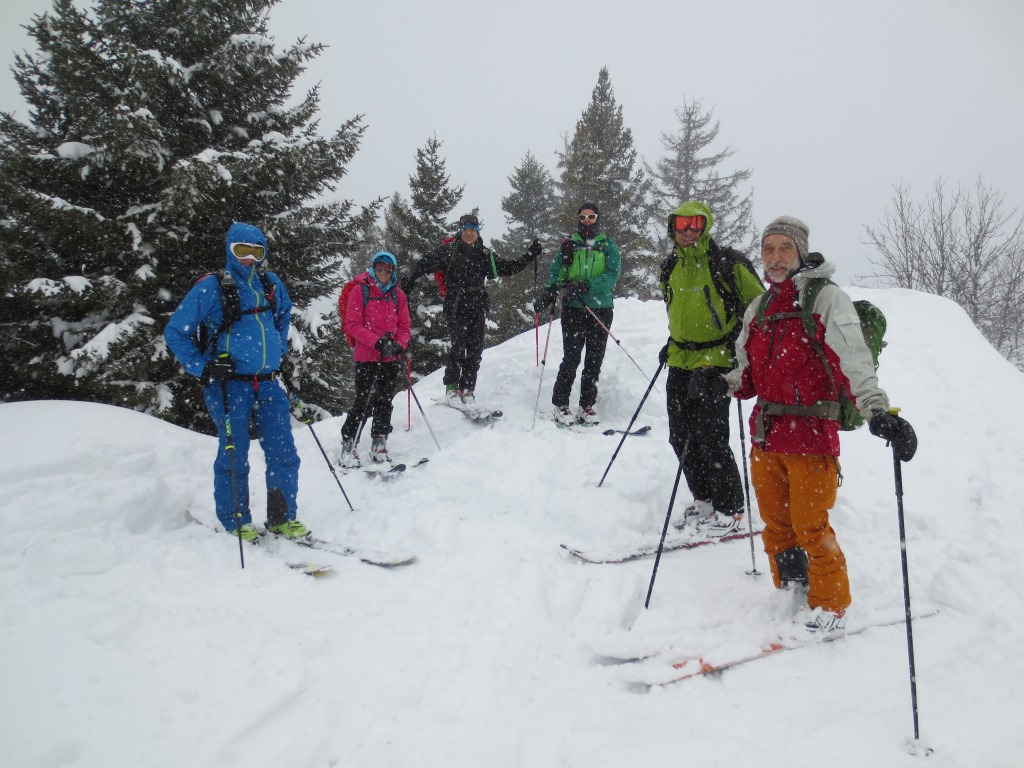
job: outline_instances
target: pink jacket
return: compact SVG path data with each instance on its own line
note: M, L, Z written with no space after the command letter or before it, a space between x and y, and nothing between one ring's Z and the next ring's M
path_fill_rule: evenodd
M381 362L383 358L374 345L385 333L391 332L392 338L404 348L408 347L411 336L411 323L407 300L403 291L396 285L385 294L367 271L355 277L356 287L349 292L344 330L355 339L354 362ZM369 297L364 308L364 285L369 285ZM382 361L390 361L397 358L389 357Z

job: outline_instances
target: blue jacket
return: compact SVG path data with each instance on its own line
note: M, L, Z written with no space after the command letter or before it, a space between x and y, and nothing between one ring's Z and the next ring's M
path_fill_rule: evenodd
M250 267L243 266L231 253L231 244L238 242L258 243L267 247L266 237L256 226L236 222L229 229L225 243L226 268L237 284L242 318L218 336L216 347L201 351L197 342L197 331L202 324L206 327L207 338L211 338L219 327L223 317L219 275L214 274L199 280L187 294L172 315L164 333L168 347L189 374L199 377L208 361L226 352L234 362L237 374L252 375L272 372L279 369L286 351L292 305L283 282L272 271L267 274L277 300L272 303L266 294L255 265ZM245 311L261 307L264 311L245 313Z

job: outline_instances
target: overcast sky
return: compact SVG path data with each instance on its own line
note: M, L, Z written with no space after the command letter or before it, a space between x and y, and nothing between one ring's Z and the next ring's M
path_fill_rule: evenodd
M600 68L605 65L639 152L652 162L662 155L660 133L676 131L674 112L687 97L702 99L721 122L720 142L735 149L734 165L753 171L754 213L759 228L783 212L803 218L811 227L810 245L837 263L840 283L871 272L863 225L877 223L890 201L894 184L906 181L920 200L940 176L970 186L978 176L1006 194L1008 207L1024 207L1024 3L1019 0L861 0L855 3L733 0L697 4L661 0L488 3L453 0L337 3L333 0L285 0L271 13L270 32L282 46L301 36L330 45L298 84L302 91L318 81L322 87L321 129L329 133L354 114L363 114L369 129L338 194L361 203L407 189L416 151L434 133L441 141L453 185L466 184L462 208L481 207L485 238L506 231L499 200L510 191L507 179L529 149L557 176L557 154L589 101ZM32 42L20 26L51 6L47 0L5 0L0 7L0 50L8 63ZM0 80L0 108L27 118L27 112L8 70Z

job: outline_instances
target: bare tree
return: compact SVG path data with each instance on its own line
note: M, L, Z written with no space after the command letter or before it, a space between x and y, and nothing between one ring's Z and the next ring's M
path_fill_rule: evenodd
M902 183L896 186L891 204L877 228L865 226L869 244L875 247L879 258L872 260L876 277L886 284L920 290L949 298L957 302L991 343L1019 368L1024 362L1024 218L1018 208L1007 209L1004 194L987 185L979 178L971 189L949 189L946 181L940 178L922 204L914 202L909 186Z

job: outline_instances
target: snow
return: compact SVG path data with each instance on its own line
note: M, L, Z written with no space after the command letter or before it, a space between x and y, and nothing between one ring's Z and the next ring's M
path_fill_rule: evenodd
M786 622L794 606L762 576L748 575L753 556L746 540L668 554L661 561L649 611L642 608L654 561L589 566L563 555L559 543L595 545L661 531L676 466L668 442L662 377L635 424L652 424L650 435L627 439L602 488L596 487L619 439L561 431L542 418L530 429L539 385L532 331L485 352L477 398L504 410L504 418L482 429L430 399L442 391L439 371L418 384L416 392L442 448L438 451L414 403L408 433L406 394L397 395L391 448L401 458L431 460L390 483L351 473L341 479L356 511L350 512L307 427L295 425L302 461L299 516L321 537L418 553L417 563L392 571L321 553L307 559L334 564L334 573L316 579L285 569L280 555L250 549L240 570L236 541L186 520L185 510L212 525L212 440L127 409L66 401L0 405L2 476L0 559L0 736L5 764L24 768L138 766L582 766L671 765L851 768L914 765L906 635L902 624L791 652L708 677L639 692L628 684L631 666L599 663L598 652L659 649L718 658L755 648ZM914 623L921 733L931 767L1020 766L1023 669L1017 653L1024 636L1024 592L1019 575L1024 477L1023 377L986 343L954 303L911 291L850 289L881 306L889 321L881 382L920 435L920 453L903 468L908 561L914 613L940 612ZM863 429L843 437L843 484L832 521L850 564L853 625L902 617L903 589L891 452ZM660 304L619 300L603 373L598 407L606 426L626 426L648 384L622 351L653 373L666 328ZM545 417L561 345L556 321L539 398ZM254 445L250 458L254 518L263 522L262 454ZM340 417L314 426L328 453L337 454ZM758 541L753 558L760 572L768 569Z

